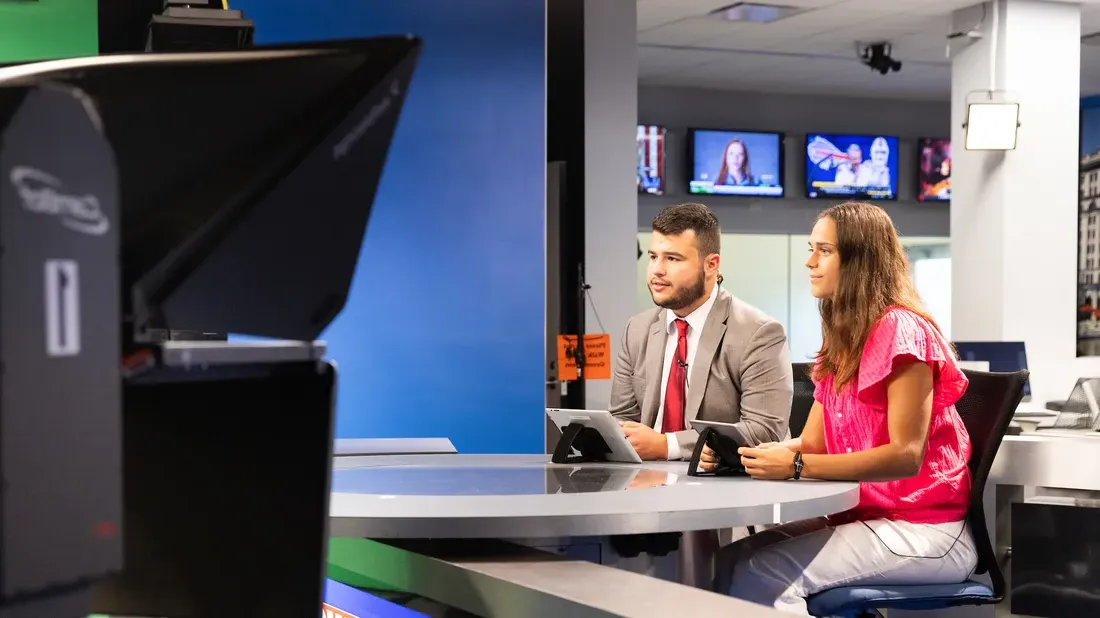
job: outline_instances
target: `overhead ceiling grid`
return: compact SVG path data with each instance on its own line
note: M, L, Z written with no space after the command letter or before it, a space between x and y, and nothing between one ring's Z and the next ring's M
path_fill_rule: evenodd
M975 4L974 0L779 0L775 2L735 3L730 0L638 0L639 81L643 85L694 87L728 90L945 101L950 95L950 59L946 52L952 12ZM1093 41L1086 39L1082 47L1082 94L1100 94L1100 35ZM858 56L864 46L882 41L891 44L890 56L902 63L902 71L881 74L862 63ZM1091 1L1083 7L1082 34L1100 33L1100 4ZM736 4L727 17L720 9Z

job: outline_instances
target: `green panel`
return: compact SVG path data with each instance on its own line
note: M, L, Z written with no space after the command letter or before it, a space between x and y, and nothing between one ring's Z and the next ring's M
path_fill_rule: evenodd
M330 579L343 584L365 590L389 592L406 592L397 589L377 580L356 572L331 563L328 564L326 577Z
M98 55L98 0L0 0L0 63L24 62L38 60Z
M371 540L355 538L329 538L327 577L344 584L364 589L395 592L407 592L407 586L385 584L370 576L383 568L390 575L398 571L407 571L407 566L393 560L393 549Z

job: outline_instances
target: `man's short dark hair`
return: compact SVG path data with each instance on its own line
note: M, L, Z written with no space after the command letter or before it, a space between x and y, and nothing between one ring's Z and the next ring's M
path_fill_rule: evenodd
M705 205L697 203L686 203L665 208L655 217L652 227L654 231L666 236L678 235L690 230L694 231L696 236L696 245L702 258L712 254L720 254L721 232L719 221Z

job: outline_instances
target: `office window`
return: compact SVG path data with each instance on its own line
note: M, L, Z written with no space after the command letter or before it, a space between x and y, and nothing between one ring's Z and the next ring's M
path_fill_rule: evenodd
M922 301L929 313L936 321L945 337L950 341L951 333L951 257L946 257L919 259L913 263L913 274L914 282Z

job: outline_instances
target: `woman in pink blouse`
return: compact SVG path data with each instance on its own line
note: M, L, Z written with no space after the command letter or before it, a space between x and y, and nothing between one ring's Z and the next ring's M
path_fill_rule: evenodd
M835 516L791 523L767 530L723 548L718 571L732 570L730 595L807 616L805 597L827 589L864 582L886 584L962 582L970 576L978 558L965 520L972 483L967 465L971 450L969 436L954 406L967 387L951 346L923 308L909 276L908 260L891 221L883 210L868 203L845 203L823 211L811 233L808 266L813 295L820 300L823 342L813 374L816 400L801 436L782 443L740 449L742 461L752 478L775 480L805 478L860 481L860 500L854 509Z

